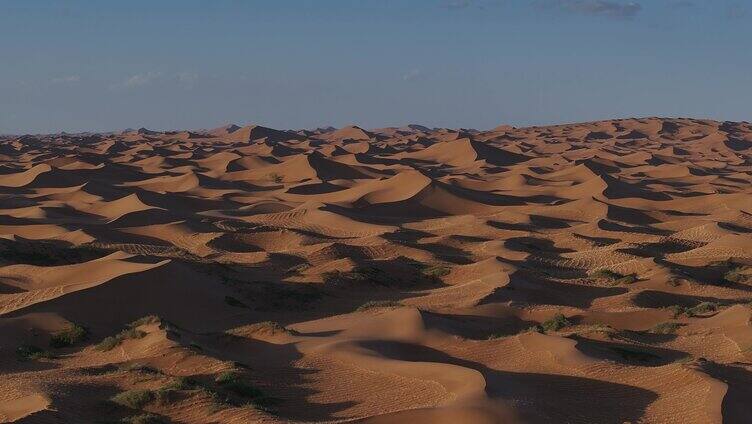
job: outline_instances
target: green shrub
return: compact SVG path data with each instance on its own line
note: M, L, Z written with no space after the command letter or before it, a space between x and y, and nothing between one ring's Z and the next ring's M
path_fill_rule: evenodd
M389 300L384 300L382 301L370 301L365 303L356 309L356 311L361 312L373 309L382 308L395 308L403 306L401 302Z
M674 334L680 326L680 324L672 322L666 322L658 324L649 330L651 333L658 334Z
M567 318L561 313L558 313L551 318L545 321L540 325L541 329L545 332L552 331L557 331L571 325Z
M86 339L88 335L87 329L72 323L69 328L59 333L53 335L50 341L50 346L56 348L68 347Z
M36 346L32 345L23 344L16 349L17 356L20 361L24 361L35 360L43 358L52 358L51 353Z
M112 397L111 402L134 409L140 409L147 404L155 400L156 397L153 391L147 390L127 390L129 391L122 392Z

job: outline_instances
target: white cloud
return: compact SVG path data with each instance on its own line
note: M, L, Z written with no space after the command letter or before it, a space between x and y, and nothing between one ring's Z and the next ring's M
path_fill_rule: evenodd
M51 82L54 84L69 84L79 82L81 79L79 75L70 75L68 76L67 76L52 78Z

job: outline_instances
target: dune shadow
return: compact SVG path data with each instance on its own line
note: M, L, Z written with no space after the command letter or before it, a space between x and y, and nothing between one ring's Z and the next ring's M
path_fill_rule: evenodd
M481 372L486 382L485 391L490 398L510 401L530 423L571 422L586 422L610 424L620 424L639 421L650 404L659 397L652 391L628 385L572 376L502 371L490 368L483 364L455 357L441 351L425 346L402 342L369 340L360 342L360 346L389 359L411 362L429 362L449 364ZM593 408L593 404L597 404L598 408Z

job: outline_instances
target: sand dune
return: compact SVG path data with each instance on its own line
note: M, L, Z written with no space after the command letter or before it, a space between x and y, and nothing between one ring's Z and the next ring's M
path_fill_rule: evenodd
M286 131L255 125L229 125L206 131L157 131L144 128L117 134L2 136L0 145L0 422L49 423L112 422L236 423L256 422L471 423L698 423L747 422L751 378L752 316L752 125L689 119L642 118L524 128L503 125L491 130L433 129L417 125L366 130L357 126Z

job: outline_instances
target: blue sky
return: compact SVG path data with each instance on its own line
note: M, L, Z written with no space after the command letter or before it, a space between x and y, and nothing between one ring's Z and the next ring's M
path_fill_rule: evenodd
M432 126L487 128L506 123L520 126L636 116L682 116L751 121L752 109L752 1L748 0L380 0L220 1L64 1L0 0L0 134L92 130L101 131L143 126L158 129L209 128L229 122L252 123L291 129L354 123L368 128L416 123Z

